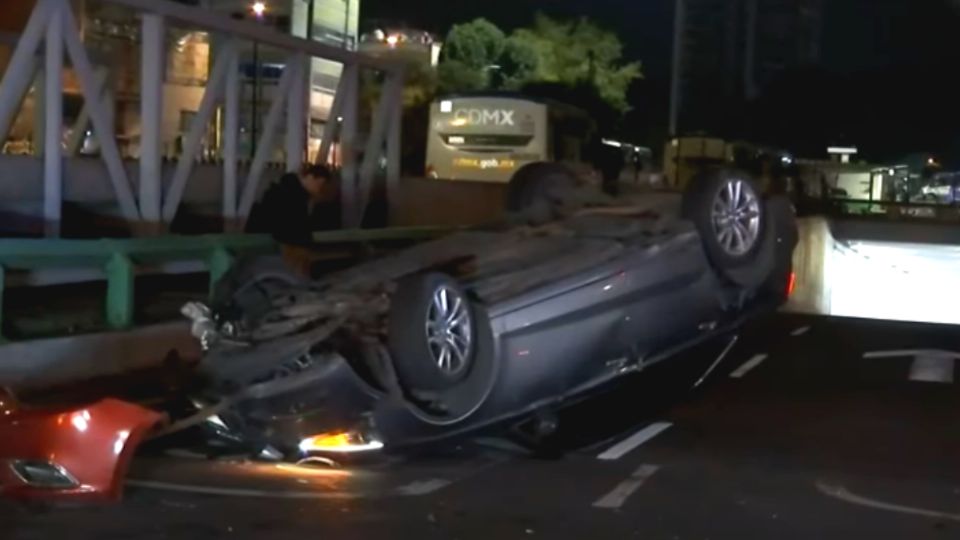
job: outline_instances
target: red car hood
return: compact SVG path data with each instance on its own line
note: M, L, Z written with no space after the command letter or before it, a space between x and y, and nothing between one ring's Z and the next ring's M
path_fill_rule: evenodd
M135 450L148 432L165 419L164 415L124 401L106 399L87 406L68 409L20 410L10 395L0 390L0 496L23 499L118 500L122 494L123 480ZM55 476L60 481L48 482L42 471L56 471Z

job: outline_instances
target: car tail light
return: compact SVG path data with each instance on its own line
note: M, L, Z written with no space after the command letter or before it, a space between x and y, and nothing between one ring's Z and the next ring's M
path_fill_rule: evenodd
M796 272L790 272L787 285L786 292L788 298L792 296L795 290L796 284Z
M31 487L51 489L69 489L79 487L79 483L61 466L55 463L48 461L24 460L16 460L9 463L18 478Z

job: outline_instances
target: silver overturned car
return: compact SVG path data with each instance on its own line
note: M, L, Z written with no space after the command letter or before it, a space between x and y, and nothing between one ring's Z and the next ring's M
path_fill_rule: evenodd
M786 298L797 235L793 208L784 196L762 194L750 177L721 169L699 176L684 193L652 192L613 199L578 185L573 175L557 164L533 164L519 171L507 190L507 218L500 223L454 233L308 281L286 270L278 259L257 259L238 265L221 283L210 307L193 303L184 308L207 352L200 368L206 380L200 416L216 419L217 428L257 450L293 458L330 453L404 448L494 425L515 425L628 373L634 373L714 337L731 333L750 316L777 308Z

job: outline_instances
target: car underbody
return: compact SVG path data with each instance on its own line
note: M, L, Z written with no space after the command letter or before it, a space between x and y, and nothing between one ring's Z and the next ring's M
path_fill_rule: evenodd
M172 429L215 416L237 438L251 443L254 452L268 447L293 458L310 452L303 444L320 434L351 433L364 440L387 440L391 448L400 448L523 417L554 406L627 373L633 373L707 339L732 332L745 317L782 300L763 296L756 287L734 284L710 269L696 226L680 217L681 196L676 193L649 193L635 198L582 206L550 220L520 220L453 234L316 280L282 284L240 308L188 305L184 311L194 322L194 332L208 350L200 368L210 382L201 402L209 405ZM439 272L460 282L477 314L478 359L469 378L451 388L416 388L399 373L389 342L391 307L405 276ZM633 295L648 296L639 311L597 301L596 294L627 287ZM575 356L596 356L591 365L578 365ZM645 325L630 323L632 317L657 319ZM696 328L676 329L695 319ZM571 331L580 331L578 339L567 339ZM685 316L675 315L681 305Z

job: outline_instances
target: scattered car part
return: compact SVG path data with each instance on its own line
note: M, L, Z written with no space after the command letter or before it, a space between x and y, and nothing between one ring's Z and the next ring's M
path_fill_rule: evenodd
M164 420L164 415L130 403L108 399L87 406L67 409L34 409L10 408L11 396L5 395L0 400L5 406L0 422L0 496L24 500L118 500L122 492L123 480L134 452L147 433Z
M695 383L692 388L695 389L701 386L706 381L716 368L726 357L736 344L740 336L736 335L732 335L727 344L720 353Z

